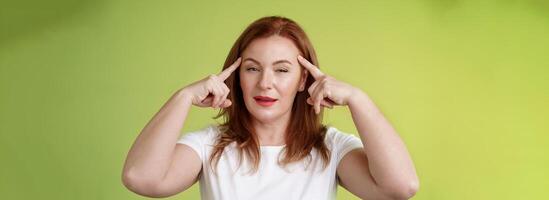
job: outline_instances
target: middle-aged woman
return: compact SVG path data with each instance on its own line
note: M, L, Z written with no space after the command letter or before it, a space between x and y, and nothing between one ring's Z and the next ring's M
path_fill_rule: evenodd
M316 54L306 34L296 22L284 17L272 16L258 19L248 26L234 44L225 62L222 72L210 76L177 90L145 127L135 141L128 154L123 172L123 182L126 187L137 194L152 197L166 197L180 193L199 181L202 199L284 199L335 199L338 184L362 199L407 199L412 197L420 187L412 160L398 134L367 94L360 89L327 75L319 69ZM179 136L189 110L191 106L221 108L218 117L223 116L224 124L214 125ZM340 131L334 127L327 127L321 123L323 107L331 108L335 106L348 106L360 138Z

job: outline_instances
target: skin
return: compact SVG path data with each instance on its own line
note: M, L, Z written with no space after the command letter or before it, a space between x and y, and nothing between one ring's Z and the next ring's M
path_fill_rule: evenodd
M239 70L240 76L240 82L246 107L251 114L254 126L257 131L258 137L261 145L281 145L285 144L284 138L285 128L288 124L291 114L291 110L294 99L298 91L303 91L307 75L298 62L295 56L299 54L299 51L292 41L282 37L277 36L273 36L268 38L255 39L245 50L242 54L243 62ZM277 100L272 106L266 107L259 105L253 97L259 95L264 96L268 96Z
M283 145L284 130L288 123L291 107L296 93L305 89L303 85L308 75L314 76L315 81L307 91L311 96L307 101L319 114L321 107L347 106L351 112L354 123L358 131L364 147L350 151L343 158L337 168L337 175L342 186L359 197L365 199L407 199L412 197L420 187L413 163L405 146L395 130L367 94L360 89L327 75L299 55L296 47L290 40L277 36L254 40L242 54L240 58L228 68L216 75L211 75L177 91L143 129L130 150L123 171L122 181L127 188L141 195L155 198L172 196L185 190L195 183L202 166L198 154L186 145L176 143L191 106L222 108L233 104L227 97L229 90L223 81L240 67L241 85L246 106L252 115L261 145ZM280 100L270 107L260 107L253 98L257 95L269 96ZM289 62L279 63L281 59Z
M313 105L318 113L323 101L330 105L348 106L362 142L365 148L356 149L344 155L337 168L337 173L343 187L359 197L365 199L408 199L415 195L419 187L419 181L411 158L404 144L393 127L366 93L359 89L325 74L312 64L302 57L298 56L299 61L310 73L316 79L308 90L311 97L306 101Z

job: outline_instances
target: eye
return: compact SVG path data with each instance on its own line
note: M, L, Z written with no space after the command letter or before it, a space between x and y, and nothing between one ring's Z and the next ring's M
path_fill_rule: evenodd
M250 67L246 68L246 71L259 71L259 69L254 67Z
M280 72L282 72L285 73L289 71L286 69L278 69L275 71Z

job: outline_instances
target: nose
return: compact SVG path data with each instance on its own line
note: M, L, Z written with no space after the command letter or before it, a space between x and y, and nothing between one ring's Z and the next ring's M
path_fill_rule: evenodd
M262 89L272 89L273 85L273 75L268 72L268 70L264 70L261 75L260 80L258 86Z

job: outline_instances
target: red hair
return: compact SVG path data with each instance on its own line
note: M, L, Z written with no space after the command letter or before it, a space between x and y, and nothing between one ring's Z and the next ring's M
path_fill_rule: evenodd
M214 170L213 166L217 164L223 152L225 147L234 142L236 142L240 158L240 165L244 154L253 165L252 171L256 172L258 168L260 159L260 145L251 120L251 115L245 106L240 81L239 73L234 73L224 81L230 90L228 97L233 103L232 106L222 109L215 118L223 117L224 121L220 126L221 133L217 139L210 157L210 165ZM309 95L306 89L297 93L292 106L290 121L287 128L285 137L286 145L283 150L283 159L279 160L279 164L286 165L290 163L299 161L307 157L311 160L311 151L317 150L324 163L324 169L330 161L330 151L324 142L326 131L326 126L322 125L322 111L319 115L315 114L313 107L305 102ZM248 45L254 40L260 38L264 38L275 35L290 39L296 45L302 56L318 67L316 54L310 41L304 31L297 23L290 19L278 16L267 16L259 19L255 21L246 28L233 45L225 61L223 68L224 70L237 60ZM308 76L304 87L307 88L314 82L313 76Z

